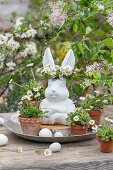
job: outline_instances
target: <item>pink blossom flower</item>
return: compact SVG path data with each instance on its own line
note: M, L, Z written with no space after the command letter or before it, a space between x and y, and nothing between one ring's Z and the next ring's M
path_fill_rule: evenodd
M107 21L108 21L108 22L113 28L113 13L110 13L110 15Z
M49 3L49 7L50 6L52 10L52 14L49 16L50 22L49 26L53 25L54 26L58 26L56 25L61 26L64 24L64 23L67 17L67 15L63 10L64 5L66 5L61 1L57 1L59 2L54 3L56 2L52 3Z

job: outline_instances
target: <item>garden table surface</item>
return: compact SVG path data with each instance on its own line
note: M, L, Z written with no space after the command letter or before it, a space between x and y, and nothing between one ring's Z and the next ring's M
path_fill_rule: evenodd
M8 130L7 130L5 126L0 126L0 133L3 134L7 136L9 140L7 144L8 145L2 146L0 148L0 170L16 170L23 169L27 170L28 169L33 170L31 169L42 170L57 170L61 169L72 170L92 170L90 169L97 170L113 170L113 153L109 153L105 154L106 153L101 153L99 149L99 145L96 139L95 138L90 140L73 143L68 143L62 144L62 148L60 152L54 153L53 152L52 156L45 157L43 153L42 153L38 155L35 151L35 150L39 149L43 150L48 148L50 144L46 143L39 143L26 140L16 136L17 135L13 134ZM12 114L13 113L1 113L0 115L4 120L8 120ZM22 146L23 150L22 154L18 152L18 147Z

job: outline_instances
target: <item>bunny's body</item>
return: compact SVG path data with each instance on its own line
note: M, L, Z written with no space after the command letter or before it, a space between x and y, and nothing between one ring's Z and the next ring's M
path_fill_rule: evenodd
M59 80L49 80L47 89L45 91L45 97L46 97L42 102L40 106L43 111L48 110L49 112L48 111L47 116L50 118L44 118L43 120L43 124L65 124L65 121L67 117L68 113L73 112L75 108L75 107L72 101L67 97L69 97L69 93L66 87L66 82L67 81L58 79Z
M69 99L69 93L67 88L66 87L66 83L65 79L52 79L48 81L48 86L45 91L45 96L46 98L41 102L40 106L43 111L47 110L49 111L46 115L50 118L43 118L43 124L66 124L66 119L68 115L68 113L73 112L74 112L75 106L73 103L73 101ZM49 66L51 71L53 71L55 70L55 66L54 61L49 48L47 48L44 54L43 59L43 66L45 69L48 68L48 64ZM74 68L75 60L74 54L72 50L69 50L69 51L66 56L62 64L62 67L68 66L72 68Z

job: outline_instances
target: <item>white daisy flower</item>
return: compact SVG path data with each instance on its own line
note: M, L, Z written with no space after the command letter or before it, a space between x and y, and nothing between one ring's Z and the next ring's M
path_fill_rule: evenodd
M91 94L88 94L85 96L91 98Z
M35 96L35 97L39 97L40 95L39 91Z
M33 88L33 89L36 93L38 90L38 88Z
M95 132L97 132L98 128L98 127L99 126L96 125L92 126L92 130Z
M21 100L25 100L26 99L26 95L22 97Z
M97 101L96 99L96 102L100 102L99 98Z
M97 94L99 94L99 91L93 91Z
M62 81L63 79L63 75L59 75L59 77Z
M33 97L32 91L28 90L27 93L27 95L31 97L32 95Z
M105 104L109 101L105 99L105 100L102 101L104 102Z
M21 152L19 153L23 152L23 151L22 147L18 147L18 152Z
M95 124L95 120L90 120L90 125L94 125Z
M45 149L44 154L46 156L51 156L52 155L52 151L49 149Z
M27 100L31 100L30 96L27 95L26 98Z
M74 116L73 120L75 121L79 121L79 117L78 116Z
M109 122L110 122L110 119L107 117L104 119Z
M96 98L94 97L96 96L91 96L92 99Z
M91 109L93 109L93 106L90 106Z
M87 98L83 97L78 98L82 101L83 101Z
M111 119L110 118L110 123L113 123L113 120Z
M23 103L22 101L17 104L21 105L23 104Z
M52 77L54 80L55 76L56 75L54 75L50 77Z
M92 109L86 109L88 111Z

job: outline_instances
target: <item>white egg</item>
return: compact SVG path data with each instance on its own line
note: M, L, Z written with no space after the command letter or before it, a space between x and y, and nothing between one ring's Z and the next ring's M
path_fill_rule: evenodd
M49 148L52 152L56 152L60 151L61 147L61 144L57 142L52 143L49 147Z
M63 133L59 132L56 132L54 135L54 137L63 137Z
M5 135L1 134L0 135L0 146L5 145L8 141L8 139Z
M4 125L4 121L3 118L0 118L0 126Z
M41 137L52 137L52 131L51 130L47 128L44 128L40 130L39 135Z

